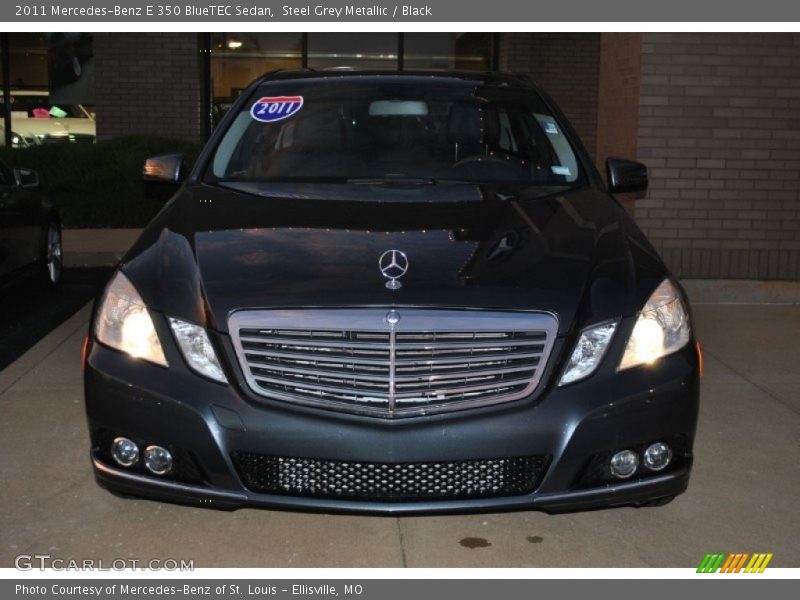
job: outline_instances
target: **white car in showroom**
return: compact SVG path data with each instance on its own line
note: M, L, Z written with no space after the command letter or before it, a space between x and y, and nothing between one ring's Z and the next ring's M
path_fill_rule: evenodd
M93 114L80 104L51 103L49 93L45 91L27 90L13 90L10 95L11 115L12 143L14 147L25 147L33 145L51 143L94 143L96 136L96 125ZM0 135L0 145L5 144L5 135ZM4 132L2 119L0 121L0 131ZM2 94L0 96L0 107L3 102Z

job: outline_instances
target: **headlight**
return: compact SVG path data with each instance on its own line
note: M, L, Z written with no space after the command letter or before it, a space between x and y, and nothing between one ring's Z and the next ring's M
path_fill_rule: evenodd
M650 297L639 315L626 347L619 369L621 370L640 365L649 364L662 357L677 351L687 344L691 335L689 318L676 288L668 279L663 281Z
M170 317L168 320L183 355L190 367L200 374L221 383L227 383L227 380L218 360L217 356L205 330L201 327L181 320Z
M121 272L117 272L107 289L98 314L95 326L95 335L98 341L133 357L144 359L163 366L168 366L151 317L139 294L127 277Z
M596 325L583 330L564 371L559 381L559 386L586 378L594 372L604 356L610 342L617 327L617 322Z

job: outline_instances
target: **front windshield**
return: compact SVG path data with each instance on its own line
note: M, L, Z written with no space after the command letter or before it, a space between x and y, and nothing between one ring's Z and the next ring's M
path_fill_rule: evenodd
M569 185L580 177L578 161L561 126L534 92L455 79L435 81L400 77L369 78L348 77L316 80L285 81L261 85L232 122L215 153L207 181L259 181L358 182L402 180L485 182L530 182L537 185Z

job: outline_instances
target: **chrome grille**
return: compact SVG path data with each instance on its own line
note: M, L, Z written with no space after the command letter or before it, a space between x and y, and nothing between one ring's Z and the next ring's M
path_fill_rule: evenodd
M531 393L538 382L556 335L557 321L551 314L537 313L398 309L401 319L393 328L386 320L388 309L356 309L248 311L234 313L229 324L235 348L248 384L259 395L297 403L389 417L437 412L518 399Z

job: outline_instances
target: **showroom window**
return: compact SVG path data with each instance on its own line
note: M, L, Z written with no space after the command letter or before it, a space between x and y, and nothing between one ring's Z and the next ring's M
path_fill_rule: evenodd
M303 63L303 33L213 33L210 41L211 58L210 65L214 102L223 106L232 102L245 87L266 72L277 69L289 69L300 68Z
M308 33L308 49L307 64L309 68L320 70L341 69L395 70L398 66L398 34L392 33L358 34L324 33Z
M488 33L406 33L404 37L403 49L404 49L403 70L436 70L449 69L486 71L492 69L492 34Z
M41 144L86 142L91 143L96 139L94 96L93 39L90 33L56 33L2 33L3 65L0 74L3 90L0 94L0 145L9 144L13 147L27 147Z
M439 70L452 69L486 71L495 68L494 33L313 33L212 33L210 37L210 74L212 123L217 123L243 89L255 79L272 70L306 68L323 71L353 69L394 71L399 70Z
M7 33L8 38L10 75L9 80L12 86L19 89L30 87L44 89L48 88L48 34L42 33Z
M201 57L198 74L202 91L200 107L202 115L200 136L206 137L238 96L253 80L272 70L307 68L319 70L356 69L393 71L400 70L490 70L496 66L495 35L486 33L350 33L295 32L277 33L218 32L198 34L197 42ZM12 145L92 141L96 139L94 69L95 36L89 32L50 33L2 33L8 52L8 69L5 78L10 103L19 102L19 106L37 102L36 110L10 110L8 128ZM114 44L109 37L98 40L98 68L100 77L109 77L107 49ZM0 142L6 142L3 130ZM45 112L44 103L52 104Z
M351 69L384 70L431 70L456 69L484 71L493 69L493 33L376 33L364 34L340 33L212 33L210 42L211 64L211 78L215 102L222 104L229 103L253 80L271 70L307 67L318 70Z

